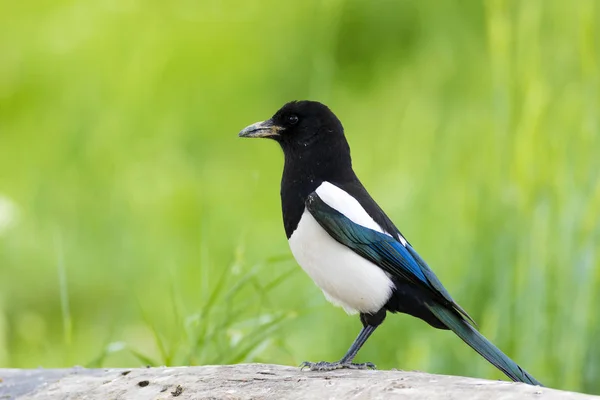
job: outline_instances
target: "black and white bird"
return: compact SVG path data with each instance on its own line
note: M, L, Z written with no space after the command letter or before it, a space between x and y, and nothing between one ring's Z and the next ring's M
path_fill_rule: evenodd
M324 104L312 101L295 101L285 104L271 119L248 126L239 133L240 137L272 139L279 143L284 152L285 162L281 185L281 197L284 226L291 250L297 262L323 292L329 301L344 308L350 314L359 313L363 328L351 347L341 360L336 362L306 362L302 365L312 370L330 370L343 368L362 369L376 367L371 363L356 364L352 362L360 348L385 318L387 312L409 314L423 320L435 328L451 330L476 351L513 380L535 385L541 384L498 349L476 330L474 321L453 299L433 272L369 194L353 171L350 150L341 122Z

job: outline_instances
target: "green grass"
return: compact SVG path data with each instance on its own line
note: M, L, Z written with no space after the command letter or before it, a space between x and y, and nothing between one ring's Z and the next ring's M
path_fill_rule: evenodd
M248 124L268 117L287 100L309 98L327 102L343 121L352 146L355 168L367 187L435 271L457 301L475 318L484 334L539 380L554 387L600 393L600 317L600 223L600 7L594 0L466 1L258 1L151 2L96 0L62 2L0 3L0 367L122 366L224 363L251 361L291 364L340 357L359 331L359 320L330 305L291 259L282 228L278 188L283 158L273 142L237 140L237 132ZM494 378L503 376L450 333L436 330L409 316L390 316L357 357L390 368Z

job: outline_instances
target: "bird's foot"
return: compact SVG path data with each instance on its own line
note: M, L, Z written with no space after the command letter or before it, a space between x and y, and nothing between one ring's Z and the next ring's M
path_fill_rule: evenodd
M354 363L338 361L336 362L328 362L324 361L316 362L312 362L304 361L300 366L301 370L307 369L311 371L331 371L341 369L370 370L369 369L373 370L377 368L373 363L369 362L365 363Z

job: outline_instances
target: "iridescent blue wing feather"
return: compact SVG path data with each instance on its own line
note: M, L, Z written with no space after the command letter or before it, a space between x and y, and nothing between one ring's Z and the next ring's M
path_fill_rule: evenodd
M429 292L433 298L442 303L449 306L464 316L474 324L472 318L455 302L434 273L425 262L407 242L406 246L390 235L376 231L355 223L343 214L326 204L317 194L313 193L308 198L306 204L307 209L324 230L335 240L351 249L358 254L377 265L385 271L399 279L413 284Z

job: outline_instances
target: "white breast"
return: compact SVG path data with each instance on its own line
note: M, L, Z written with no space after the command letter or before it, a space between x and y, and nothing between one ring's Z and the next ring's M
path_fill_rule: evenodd
M377 266L336 241L323 229L309 212L305 210L297 227L289 239L290 248L296 260L304 270L322 290L329 301L344 308L348 313L365 312L375 312L381 309L390 298L393 287L393 283L385 272ZM317 193L327 204L343 213L354 222L378 231L383 231L369 216L354 198L342 190L326 182L317 189Z

